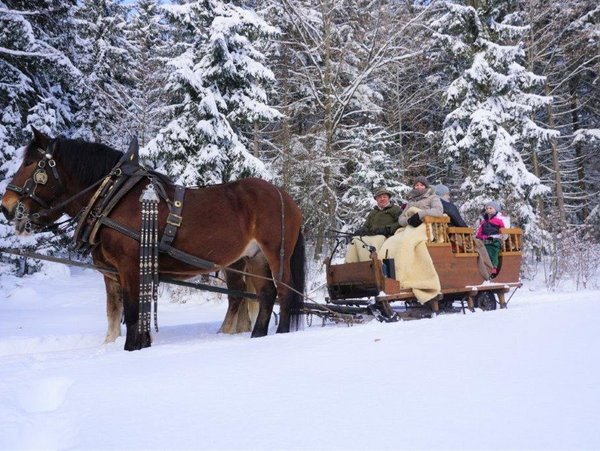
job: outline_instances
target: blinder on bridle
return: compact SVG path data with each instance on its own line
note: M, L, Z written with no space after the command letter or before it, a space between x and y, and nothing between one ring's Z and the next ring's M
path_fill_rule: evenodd
M31 177L26 180L22 187L11 183L8 184L6 189L17 193L20 197L16 207L15 220L21 220L28 217L23 200L30 198L38 204L45 210L50 210L51 206L36 194L36 190L38 186L47 184L49 178L47 168L50 168L51 172L57 183L58 190L63 187L56 165L53 155L56 149L58 138L54 138L49 144L47 150L37 147L37 151L43 155L42 159L38 161L37 168ZM41 216L41 212L37 212L32 215L36 220ZM31 230L31 222L29 221L26 227Z

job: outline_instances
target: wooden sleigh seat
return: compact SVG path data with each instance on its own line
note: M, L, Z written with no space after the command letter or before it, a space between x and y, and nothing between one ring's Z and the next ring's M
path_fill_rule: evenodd
M475 296L481 291L492 291L497 293L501 307L505 306L503 294L513 287L520 286L519 272L522 255L522 230L518 228L501 229L501 233L506 237L503 241L498 274L491 283L485 281L478 268L478 256L474 241L474 229L467 227L449 227L449 217L425 217L422 221L426 224L427 238L427 247L441 284L441 295L434 299L431 306L433 311L439 310L438 301L443 299L468 298L470 308ZM401 287L399 282L386 269L386 260L381 261L374 251L370 261L333 265L326 259L327 285L330 299L335 300L368 297L374 297L378 302L411 301L416 300L411 289Z

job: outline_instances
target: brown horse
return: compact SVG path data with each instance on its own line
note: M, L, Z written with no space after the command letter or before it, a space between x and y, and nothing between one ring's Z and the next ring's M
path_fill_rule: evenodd
M251 337L266 336L275 300L280 304L280 318L277 333L286 332L297 326L302 313L304 282L304 244L301 232L301 212L290 196L272 184L259 179L248 178L235 182L195 189L186 188L180 226L172 244L173 248L211 262L217 267L249 272L257 277L245 277L239 272L228 272L226 278L230 289L244 290L249 282L259 299L259 310ZM21 234L54 223L63 213L76 218L91 200L96 189L89 189L108 176L124 154L101 144L61 138L53 139L34 129L34 137L25 149L23 161L2 199L2 211L9 220L15 220L16 233ZM104 226L98 232L98 245L92 249L92 258L96 265L115 268L119 275L105 274L108 326L106 342L114 341L120 334L120 321L123 313L127 331L125 350L137 350L151 345L150 332L138 331L139 261L140 245L137 240L112 228ZM140 196L148 180L136 184L110 212L110 219L128 229L140 230ZM186 279L208 271L160 252L159 275L177 279ZM239 331L238 317L243 296L229 296L229 306L221 330L227 332ZM161 235L165 229L169 208L164 200L159 203L158 231ZM165 194L173 200L175 186L163 177Z

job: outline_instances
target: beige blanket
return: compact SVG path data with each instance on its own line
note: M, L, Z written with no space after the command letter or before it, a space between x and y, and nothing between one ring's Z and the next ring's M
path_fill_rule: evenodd
M355 237L348 246L346 250L345 263L350 263L361 262L370 260L370 253L367 246L374 246L378 253L379 258L383 258L379 254L379 249L386 239L384 235L371 236Z
M395 262L396 277L402 288L412 288L413 292L419 303L423 304L432 299L441 292L441 285L426 244L427 239L425 223L416 228L409 226L398 230L395 235L387 239L383 244L378 254L380 258L394 258Z

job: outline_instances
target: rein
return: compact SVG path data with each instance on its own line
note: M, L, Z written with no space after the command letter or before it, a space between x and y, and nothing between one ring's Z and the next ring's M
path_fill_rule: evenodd
M105 179L109 178L114 175L111 171L106 177L99 180L93 184L76 194L72 196L64 201L49 209L34 213L31 217L37 218L50 215L50 214L58 211L69 204L74 200L85 194L95 188L102 183Z
M33 252L29 252L18 249L4 248L0 247L0 254L6 254L52 262L87 269L93 269L105 274L118 275L118 271L114 268L85 263L69 259L51 256ZM240 297L257 301L257 295L253 293L236 290L231 290L206 284L175 279L168 277L160 276L159 281L163 283L197 289L205 291L212 292ZM314 304L331 316L350 325L353 321L349 321L348 317L337 312L304 293L300 292L287 284L281 284L292 291L300 295L306 300ZM223 270L274 282L273 278L262 276L231 268L220 268ZM306 312L311 315L315 312Z
M24 251L20 249L0 248L0 253L5 254L46 261L87 269L93 269L105 274L118 275L118 271L114 268L101 266L93 264L85 263L74 260L41 254L40 253ZM239 296L250 299L257 299L257 295L253 293L236 290L231 290L211 285L174 279L169 277L160 276L160 282L191 288L200 289L206 291L224 294L230 294L234 296Z

